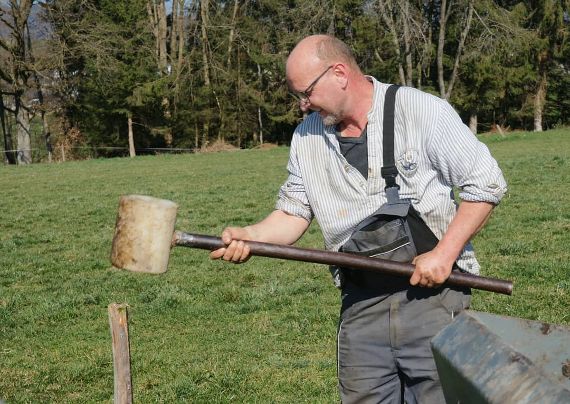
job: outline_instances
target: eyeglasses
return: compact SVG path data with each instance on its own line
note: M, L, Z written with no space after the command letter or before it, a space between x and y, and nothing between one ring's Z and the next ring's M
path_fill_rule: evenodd
M300 101L305 103L309 102L309 98L314 88L318 82L334 65L329 65L326 70L321 73L305 90L300 92L296 91L295 92L291 92L292 95Z

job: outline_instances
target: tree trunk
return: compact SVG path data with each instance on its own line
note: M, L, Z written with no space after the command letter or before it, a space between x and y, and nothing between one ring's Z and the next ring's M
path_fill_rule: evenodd
M28 66L29 62L29 52L26 41L26 29L33 1L31 0L10 0L9 3L11 15L13 21L9 24L4 21L10 30L9 35L10 41L8 58L11 71L11 76L9 84L12 88L15 108L14 114L16 121L17 158L18 164L28 164L32 162L29 114L24 104L24 94L29 89L28 84L29 70Z
M534 99L534 132L543 132L543 113L546 97L547 78L544 72L540 74L540 79L538 84L536 93Z
M178 0L179 4L177 20L177 25L176 23L177 29L178 42L177 63L177 69L179 75L181 72L184 60L185 38L185 33L184 26L185 18L184 10L185 4L185 0Z
M165 7L164 0L159 0L157 7L157 18L159 41L159 66L163 74L167 74L168 70L167 45L167 23Z
M234 0L234 4L231 23L228 41L228 49L227 53L228 55L227 60L227 64L228 70L230 67L231 59L231 55L234 38L236 26L236 22L237 14L239 7L239 0Z
M261 102L258 106L258 114L259 134L259 143L263 145L263 125L261 107ZM258 77L260 86L261 91L262 79L262 73L261 69L260 64L257 64ZM262 92L260 91L260 95Z
M465 43L467 37L470 29L471 24L474 11L474 7L473 0L469 1L466 19L461 35L456 54L452 73L448 83L447 89L445 93L445 98L449 100L456 80L457 79L460 61Z
M136 152L135 148L134 139L133 129L132 114L128 113L127 117L128 129L128 133L129 153L130 157L132 158L136 156Z
M258 107L258 114L259 132L259 143L262 144L264 143L263 132L263 123L262 118L261 107Z
M208 0L201 0L200 5L201 29L202 52L203 72L204 85L208 91L210 89L210 68L208 58L208 43L207 28L209 23ZM206 146L208 142L210 119L208 114L203 125L202 142L202 146Z
M409 22L410 24L409 1L407 0L402 1L404 2L400 2L400 7L403 12L403 17L404 17L402 21L403 25L404 41L405 59L406 71L406 86L413 86L413 68L412 55L411 44L412 40L411 36Z
M155 54L157 61L157 65L160 76L170 75L172 71L172 66L167 53L167 42L168 34L166 13L165 0L148 0L147 5L147 11L151 25L153 34L155 38ZM164 118L168 120L172 117L171 110L170 99L166 96L163 96L161 103ZM167 146L172 145L172 130L167 130L164 134L163 138ZM178 5L176 0L174 0L173 7L173 18L175 17L175 13ZM171 37L171 41L176 42L174 33ZM176 50L171 49L171 53ZM173 19L173 26L175 25Z
M241 89L240 80L241 74L240 51L238 46L237 53L237 68L236 91L236 97L237 113L240 117L242 112L241 109L241 102L240 97ZM241 123L241 119L233 119L236 124L236 129L238 141L238 148L242 148L242 136Z
M49 129L49 125L47 120L46 107L43 94L42 86L38 72L34 70L33 75L37 94L37 98L39 101L39 106L42 124L42 136L44 140L48 157L48 162L51 163L52 161L52 154L53 150L51 142L51 134ZM35 63L35 59L32 50L32 43L31 36L29 31L29 27L27 24L26 28L27 40L30 62Z
M195 150L198 150L199 146L199 133L198 126L195 122L194 128L195 138L195 147L194 145Z
M176 51L171 47L171 53L176 54L176 58L171 60L176 60L175 76L174 80L173 103L172 107L174 113L176 113L179 99L180 89L180 79L184 63L185 32L184 31L184 15L185 0L173 0L173 4L177 3L177 14L174 16L174 10L172 15L173 21L173 30L172 35L177 38L176 43L178 47Z
M155 53L159 70L161 75L167 73L168 60L167 55L167 24L164 0L148 0L147 5L147 11L151 25L153 34L155 38Z
M30 135L30 129L29 114L23 106L19 105L19 101L17 101L16 110L16 123L17 145L17 156L18 164L24 165L32 163L31 138Z
M422 89L422 84L423 76L430 77L430 68L432 60L433 24L429 22L432 21L434 12L434 6L433 2L429 2L425 10L424 9L425 17L428 22L423 24L427 30L427 32L422 32L422 36L426 38L421 53L420 61L418 63L417 86L418 89Z
M47 115L45 111L41 111L42 127L42 135L44 139L46 148L48 155L48 162L50 163L52 162L53 148L51 141L51 134L49 128L49 124L47 119Z
M178 26L179 0L172 0L171 19L170 45L170 61L172 65L176 60L176 55L178 48L177 44L178 36Z
M439 87L441 99L446 97L446 93L444 77L444 71L443 62L444 54L445 36L447 19L449 10L448 9L446 0L441 0L440 10L439 29L439 33L437 51L437 58L438 80Z
M473 112L470 116L469 123L469 127L472 133L475 135L477 134L478 117L476 112Z
M156 4L154 0L149 0L146 4L147 9L147 13L149 18L153 34L155 41L154 53L157 64L159 63L160 57L159 35L158 28L157 19L156 12L157 14L156 8Z
M225 120L223 108L219 98L216 92L214 90L213 93L217 107L218 107L219 117L220 121L218 133L218 140L221 141L225 141Z
M396 29L394 21L392 18L392 12L391 8L388 8L387 3L382 0L378 0L379 11L383 20L388 27L390 31L394 48L398 61L398 70L401 84L406 86L406 77L403 66L402 61L400 46Z
M209 17L208 12L208 0L201 0L200 8L201 24L201 31L202 51L203 73L204 83L206 87L210 87L210 76L208 56L208 41L207 30Z
M4 145L4 155L5 161L9 164L16 164L17 162L16 156L13 150L14 150L11 134L6 123L5 107L4 102L3 96L0 92L0 122L3 135Z
M473 0L469 0L467 14L463 23L463 27L454 60L454 65L448 82L445 81L443 60L447 25L451 12L453 1L447 2L447 0L441 0L439 24L439 33L437 51L437 68L439 89L441 98L449 100L456 80L458 75L459 67L462 54L466 39L469 33L474 11L474 5Z

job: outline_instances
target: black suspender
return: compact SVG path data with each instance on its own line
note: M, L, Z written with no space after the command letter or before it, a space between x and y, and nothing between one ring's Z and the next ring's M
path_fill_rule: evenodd
M386 182L386 189L394 187L399 188L395 180L398 174L395 164L394 153L394 120L395 96L400 86L398 85L390 85L386 91L384 103L383 120L383 166L381 169L381 175Z

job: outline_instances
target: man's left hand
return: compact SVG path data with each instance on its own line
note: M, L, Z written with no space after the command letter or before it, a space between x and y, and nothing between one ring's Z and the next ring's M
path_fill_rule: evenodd
M415 257L412 263L415 264L415 270L410 280L410 285L417 285L425 287L438 287L447 280L452 270L453 262L449 263L444 257L435 250L433 250Z

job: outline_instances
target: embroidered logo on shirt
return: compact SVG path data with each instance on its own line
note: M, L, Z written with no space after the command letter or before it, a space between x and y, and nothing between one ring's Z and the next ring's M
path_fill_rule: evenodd
M398 169L401 174L409 177L414 175L417 171L418 165L419 154L417 150L411 149L407 149L403 154L398 157L397 162Z

